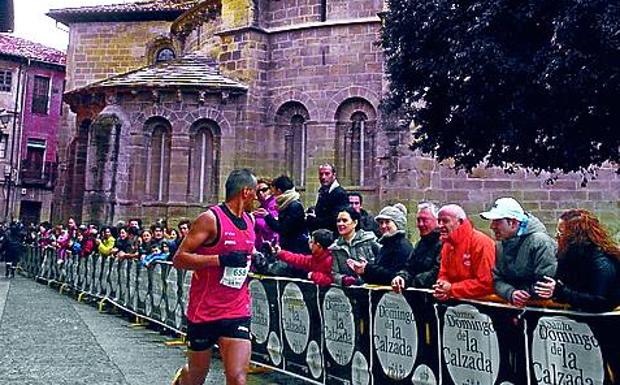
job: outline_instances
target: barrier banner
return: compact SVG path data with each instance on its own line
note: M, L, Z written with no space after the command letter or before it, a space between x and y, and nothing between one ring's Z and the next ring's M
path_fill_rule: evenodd
M505 306L486 305L476 302L462 304L437 304L437 314L441 332L442 360L442 383L460 385L492 385L496 384L510 385L527 384L527 355L523 321L519 317L523 310Z
M375 384L404 384L429 385L438 383L437 379L440 368L438 343L439 339L434 306L431 295L423 291L413 290L404 291L402 295L393 293L388 289L383 288L371 290L371 297L373 320L373 361L372 374Z
M505 304L501 304L488 302L480 302L476 301L474 305L482 312L490 316L499 344L500 361L498 377L498 383L508 384L525 384L529 383L528 372L528 360L526 332L525 320L523 316L525 310Z
M252 309L251 332L253 337L252 346L252 361L259 363L263 365L280 369L284 368L282 332L281 329L280 295L277 280L265 278L267 279L252 279L249 284L249 288L252 299Z
M366 288L360 287L343 288L339 287L320 288L321 309L323 316L325 347L326 352L324 355L326 375L326 384L359 385L369 385L371 378L371 329L370 303L369 292Z
M564 311L560 312L550 310L530 308L526 315L531 364L531 383L543 385L562 385L566 384L581 385L612 385L620 382L620 338L618 332L620 321L620 313L590 314Z
M278 281L281 303L281 318L283 334L285 343L283 343L284 369L288 372L293 373L312 382L323 383L324 379L324 365L322 355L322 329L321 314L319 309L318 286L313 283L295 280L295 282L283 281Z

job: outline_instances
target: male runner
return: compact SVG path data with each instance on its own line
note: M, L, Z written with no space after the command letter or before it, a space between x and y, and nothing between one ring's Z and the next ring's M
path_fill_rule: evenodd
M249 169L233 170L228 177L225 187L225 203L211 207L199 216L191 226L189 233L182 242L174 258L174 266L179 269L194 270L191 283L187 311L188 362L177 373L171 385L203 385L209 369L213 344L218 344L223 362L227 385L246 385L246 372L251 354L250 331L250 319L251 313L250 296L246 279L255 242L254 224L252 218L247 214L256 196L256 178Z

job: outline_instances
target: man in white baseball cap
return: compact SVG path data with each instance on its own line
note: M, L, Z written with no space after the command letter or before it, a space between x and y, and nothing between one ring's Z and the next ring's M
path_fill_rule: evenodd
M491 221L490 228L494 233L497 243L496 265L493 271L494 287L497 294L516 306L523 307L534 294L534 284L545 276L554 277L557 265L556 253L557 249L556 242L550 237L541 221L530 213L525 212L519 202L510 197L504 197L496 200L491 209L480 214L483 219Z

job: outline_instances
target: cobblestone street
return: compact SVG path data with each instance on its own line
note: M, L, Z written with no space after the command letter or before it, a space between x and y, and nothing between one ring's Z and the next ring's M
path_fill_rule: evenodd
M26 384L31 385L167 385L176 369L184 362L184 347L168 347L163 343L169 338L154 330L132 327L129 319L111 314L100 314L94 306L79 302L67 295L59 295L57 290L18 275L10 281L4 277L4 267L0 267L0 383L4 385ZM249 375L248 384L285 384L295 385L304 383L279 374ZM205 384L224 384L220 360L216 360Z

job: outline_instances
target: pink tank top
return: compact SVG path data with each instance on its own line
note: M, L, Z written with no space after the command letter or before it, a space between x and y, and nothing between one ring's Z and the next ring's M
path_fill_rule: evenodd
M187 319L193 323L208 322L223 319L231 319L251 316L251 301L248 286L247 279L239 289L220 284L224 273L224 267L207 267L193 272L189 295L189 303L187 309ZM220 255L235 251L243 251L249 254L253 251L255 236L253 222L247 213L242 214L246 229L244 230L238 228L220 206L213 206L209 209L214 213L218 224L218 240L212 245L199 247L196 251L197 254L208 255Z

